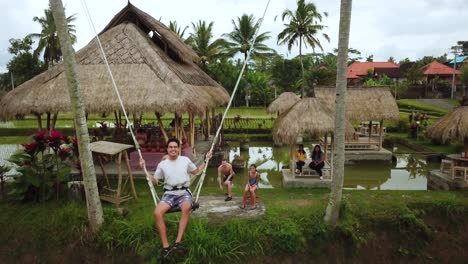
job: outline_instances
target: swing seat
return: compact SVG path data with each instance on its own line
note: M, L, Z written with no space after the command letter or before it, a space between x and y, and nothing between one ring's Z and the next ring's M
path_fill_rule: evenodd
M167 213L173 213L180 212L181 210L181 209L178 205L177 207L173 207L166 212ZM199 203L195 202L193 202L192 205L191 210L193 211L197 210L200 206Z

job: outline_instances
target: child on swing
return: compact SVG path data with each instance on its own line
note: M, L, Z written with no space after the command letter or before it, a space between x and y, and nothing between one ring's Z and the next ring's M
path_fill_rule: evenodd
M250 192L251 202L251 208L249 209L253 210L257 208L256 203L256 195L255 191L257 190L259 181L260 179L260 174L257 172L255 164L250 164L250 169L247 175L247 183L245 187L244 192L242 203L243 204L239 207L242 209L246 209L246 204L247 196Z

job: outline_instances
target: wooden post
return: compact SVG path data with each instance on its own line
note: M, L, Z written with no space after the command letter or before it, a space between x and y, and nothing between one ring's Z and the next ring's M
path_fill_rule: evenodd
M328 139L328 134L329 133L325 132L324 137L324 150L325 160L328 160L327 156L327 152L328 144L327 145Z
M193 113L189 113L189 135L190 133L189 142L191 147L194 148L195 144L195 124L194 115Z
M117 161L118 177L118 185L117 187L115 200L117 205L121 204L120 203L121 188L122 182L122 170L121 166L122 162L122 153L121 151L118 155Z
M46 125L47 131L50 131L51 129L51 114L50 112L46 112Z
M295 151L294 146L296 145L291 144L290 147L290 158L291 156L290 160L292 161L291 164L291 172L293 176L294 179L295 177L295 167L296 163L295 156Z
M382 147L382 143L383 137L382 139L383 125L383 120L380 120L379 135L379 143L378 150L380 151Z
M334 134L332 134L331 141L331 157L330 162L331 160L330 165L331 169L330 172L331 180L333 180L334 170Z
M169 139L168 140L168 136L165 130L162 122L160 113L156 112L155 113L158 123L159 126L162 134L164 138L166 143L167 143Z
M51 129L55 129L56 125L56 123L58 116L58 112L55 112L53 116L51 127Z
M209 110L210 109L206 108L205 116L206 128L205 140L208 140L210 133L210 117Z
M130 181L131 190L135 199L137 199L137 195L136 190L134 185L133 176L131 172L130 162L129 159L128 154L126 150L123 151L123 152L126 165L127 169L128 176Z
M369 131L368 135L369 137L368 141L370 142L371 141L372 131L372 121L369 121L369 128L368 126Z
M42 125L42 121L41 114L37 113L34 113L34 115L36 115L38 127L39 130L42 130L43 129Z

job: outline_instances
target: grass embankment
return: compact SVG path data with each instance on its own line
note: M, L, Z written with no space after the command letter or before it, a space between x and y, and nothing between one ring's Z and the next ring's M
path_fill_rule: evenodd
M439 262L448 259L455 263L468 259L468 253L463 245L468 244L468 197L463 193L449 192L373 191L345 191L342 218L336 230L331 233L322 220L329 191L324 189L262 189L258 193L267 209L266 214L259 219L217 218L203 219L191 218L184 240L188 253L184 263L222 263L243 262L248 259L278 263L286 259L300 261L303 257L307 262L316 261L349 262L354 259L358 262L377 262L383 259L392 262L405 262L418 259L429 262ZM125 203L130 213L125 217L118 215L114 207L104 204L105 222L101 230L93 239L86 233L86 212L84 204L51 202L43 204L20 204L0 203L0 224L4 227L0 236L1 259L12 263L28 261L53 263L73 257L94 262L124 261L133 257L133 262L155 262L161 244L154 227L152 214L153 204L144 182L138 181L137 186L140 200ZM170 240L174 242L179 214L170 214L167 222ZM203 190L202 195L220 194L216 188L209 187ZM240 195L241 190L239 186L235 191L235 195Z

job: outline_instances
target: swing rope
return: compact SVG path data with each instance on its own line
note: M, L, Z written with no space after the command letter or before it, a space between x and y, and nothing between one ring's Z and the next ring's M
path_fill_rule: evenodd
M258 23L259 23L250 46L251 48L248 50L246 59L245 59L241 70L227 106L223 114L222 118L215 135L212 142L209 152L212 152L220 133L223 126L224 121L230 108L235 95L242 77L251 53L262 24L268 8L269 6L270 0L268 1L262 16ZM206 175L207 166L207 162L206 164L195 189L196 197L194 202L198 202L200 192L203 185L204 179Z
M133 125L129 119L122 100L109 64L103 48L100 39L96 30L87 5L85 0L80 0L88 20L88 22L93 31L104 61L106 65L112 84L117 96L133 140L139 155L140 159L143 159L141 152L140 146L137 141L133 129ZM248 50L247 55L233 91L228 104L223 114L222 118L212 142L209 152L213 152L212 151L221 131L224 121L231 106L248 61L263 21L269 6L270 0L268 0L262 17L259 21L254 37L251 43L252 48ZM198 203L199 196L206 174L208 160L205 160L205 166L201 176L196 186L195 191L196 194L195 203ZM156 206L160 199L159 198L152 182L148 175L146 167L143 168L155 205Z

